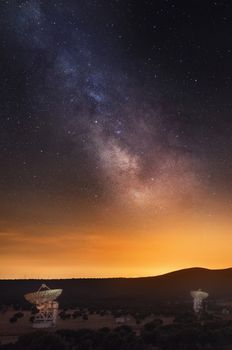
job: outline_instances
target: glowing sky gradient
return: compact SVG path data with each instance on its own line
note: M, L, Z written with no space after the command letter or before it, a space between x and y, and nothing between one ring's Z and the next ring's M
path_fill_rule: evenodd
M1 2L1 71L0 186L0 278L47 278L140 276L155 275L182 268L194 266L223 268L231 266L232 152L231 115L232 69L231 65L232 43L230 35L232 9L228 2L199 1L201 12L195 1L191 3L184 1L144 1L139 4L128 1L50 1L40 0L19 1L14 0Z

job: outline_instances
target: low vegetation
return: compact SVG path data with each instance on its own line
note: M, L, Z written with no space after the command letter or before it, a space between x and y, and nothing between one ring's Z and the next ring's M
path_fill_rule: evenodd
M43 331L37 331L20 337L16 344L0 345L0 350L60 350L225 350L232 342L232 321L226 321L221 319L204 317L199 320L193 315L187 314L183 314L172 323L168 325L164 325L161 319L155 319L142 327L139 336L131 327L124 325L116 328L112 330L106 327L98 330L89 329L69 330L60 330L47 332Z

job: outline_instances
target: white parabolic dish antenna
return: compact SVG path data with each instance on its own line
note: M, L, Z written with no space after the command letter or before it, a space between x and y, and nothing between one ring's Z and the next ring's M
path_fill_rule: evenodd
M38 310L38 312L35 316L33 324L33 328L46 328L50 327L55 326L58 312L58 308L59 304L54 300L62 293L62 289L50 289L46 284L42 284L38 291L31 293L25 294L25 299L32 304L34 304Z
M42 284L40 288L37 292L29 293L25 295L25 299L29 302L33 304L36 304L42 302L48 301L52 301L56 299L57 297L61 295L62 291L62 289L51 289L44 284Z
M197 313L201 310L202 306L202 304L203 300L207 298L209 295L208 293L203 291L200 289L199 289L195 291L191 291L191 293L190 293L193 298L193 308L196 313Z

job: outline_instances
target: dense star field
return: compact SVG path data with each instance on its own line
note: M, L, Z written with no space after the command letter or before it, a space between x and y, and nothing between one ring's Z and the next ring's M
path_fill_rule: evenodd
M153 275L183 267L200 266L222 268L231 265L230 247L232 242L230 230L232 199L232 134L231 130L232 88L232 4L228 1L171 1L78 0L58 1L33 0L25 1L9 0L0 3L0 72L1 76L0 177L0 278L45 277L85 277Z

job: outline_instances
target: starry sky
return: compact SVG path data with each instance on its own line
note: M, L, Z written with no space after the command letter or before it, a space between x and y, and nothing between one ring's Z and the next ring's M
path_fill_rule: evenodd
M2 0L0 4L0 87L1 91L0 128L0 278L24 278L141 276L154 275L190 266L221 268L232 266L230 247L232 242L231 227L232 192L232 138L231 123L232 101L232 7L231 1L185 0L128 1L122 0Z

